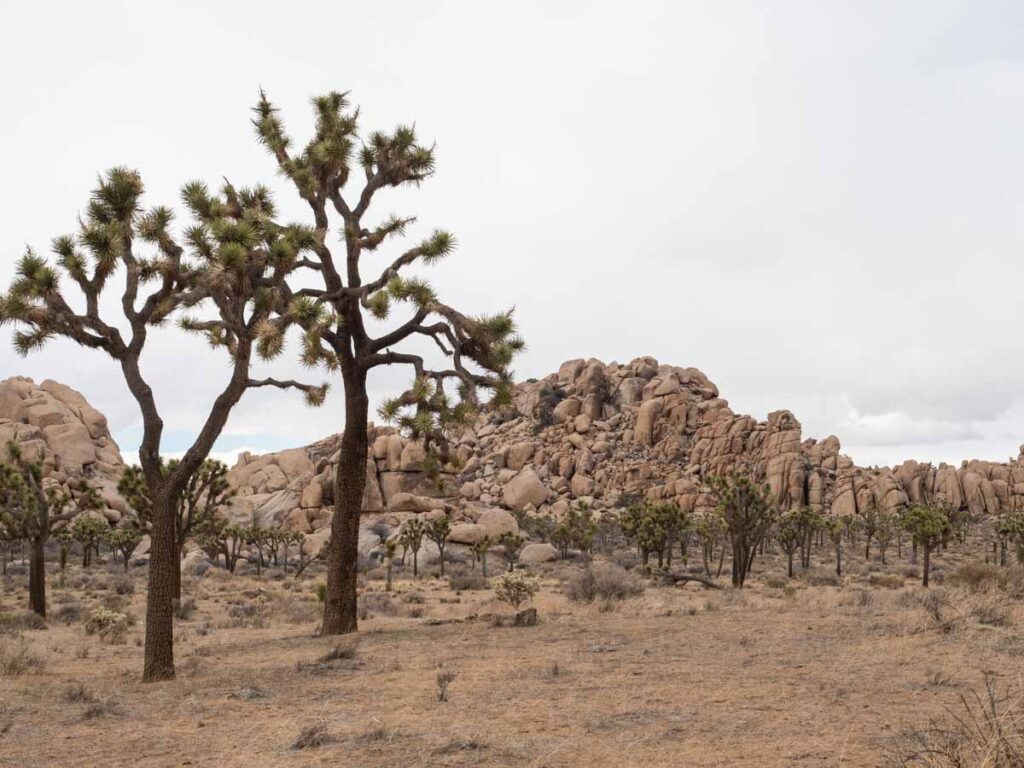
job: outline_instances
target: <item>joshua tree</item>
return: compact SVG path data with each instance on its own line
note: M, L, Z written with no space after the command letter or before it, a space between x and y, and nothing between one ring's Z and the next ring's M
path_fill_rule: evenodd
M935 547L941 545L943 538L949 534L950 525L948 517L944 510L939 508L916 505L907 510L902 523L911 537L913 542L921 548L923 553L922 580L922 586L929 587L930 557Z
M734 587L742 588L753 561L758 546L771 528L775 517L774 503L767 485L756 482L747 475L734 471L729 473L708 478L706 485L717 504L717 508L726 523L732 547L732 583Z
M212 516L235 495L226 479L228 468L224 463L214 459L206 459L190 478L173 503L175 535L174 539L177 567L173 577L172 600L181 600L181 562L186 539L202 522ZM137 466L130 466L124 471L118 484L118 490L136 512L140 523L149 531L152 527L153 506L149 487L142 469ZM175 472L179 463L177 459L172 459L165 463L161 460L164 474Z
M526 541L525 537L517 533L505 532L499 539L499 544L503 547L508 566L508 571L512 572L518 562L521 551Z
M210 453L232 409L250 387L301 388L312 405L321 403L327 389L288 381L250 379L250 364L257 337L271 316L289 317L302 313L304 304L293 302L284 282L318 241L318 234L309 227L276 224L270 192L264 187L237 190L227 182L221 194L213 194L200 182L187 183L181 195L194 220L183 237L190 253L171 233L173 212L164 206L142 211L143 184L138 172L116 167L101 177L75 235L58 236L51 245L57 262L53 266L30 249L20 261L8 294L0 295L0 324L11 322L24 328L15 333L15 349L26 355L57 336L103 352L119 364L125 382L139 409L144 424L139 459L152 504L151 550L148 578L143 680L152 681L173 678L173 584L178 565L175 547L174 504ZM229 380L211 404L200 431L174 469L165 471L160 460L164 424L151 387L139 366L150 330L179 311L201 305L213 307L202 318L180 317L180 327L203 335L212 346L226 351L231 362ZM100 308L114 305L103 300L119 267L125 272L119 317L103 317Z
M396 423L413 438L425 442L427 471L436 472L448 457L448 433L466 423L479 407L478 390L492 391L494 406L506 406L511 402L510 365L515 354L524 348L509 311L490 316L470 317L441 302L429 283L406 274L411 267L430 265L453 251L456 239L440 229L405 250L384 267L370 267L367 261L385 242L403 236L415 219L392 216L370 224L368 212L378 191L421 183L435 172L435 148L420 144L412 127L400 126L391 132L359 133L359 111L351 109L345 94L331 93L314 99L315 134L304 148L294 150L275 109L262 92L253 118L258 136L311 210L316 234L311 256L300 263L316 284L293 293L301 308L262 326L262 351L270 357L281 352L286 328L295 323L302 328L302 361L340 373L345 393L345 421L335 479L334 510L328 554L328 574L322 633L327 635L354 632L357 626L357 552L359 521L366 474L368 400L367 377L378 366L408 365L413 375L411 388L381 407L381 416ZM449 365L431 370L422 355L397 349L417 337L433 341ZM370 324L386 320L397 303L411 306L407 317L389 330L372 336ZM339 218L338 235L330 235L331 215ZM454 384L459 400L454 403L446 387ZM362 168L362 181L355 187L355 166Z
M427 538L437 545L439 551L440 573L442 577L445 575L445 547L447 542L447 538L451 530L449 518L445 515L429 521L425 528L424 532Z
M787 556L787 573L789 578L793 578L794 574L793 561L794 555L801 545L802 537L802 532L795 512L791 511L783 514L777 525L776 535L780 545Z
M872 539L876 537L880 528L884 525L885 513L878 510L873 504L866 509L860 512L861 527L865 535L865 559L870 561L870 551Z
M493 543L489 536L485 535L471 545L471 550L476 560L480 563L481 569L481 575L486 578L487 576L487 554Z
M99 555L99 547L110 530L110 525L105 521L92 516L81 515L76 518L71 526L71 533L73 540L78 542L82 549L82 566L87 569L92 563L93 554Z
M425 534L425 527L422 521L418 518L412 518L403 525L400 536L400 540L403 546L412 552L413 560L413 576L418 578L418 553L422 546L422 541Z
M836 558L836 575L842 577L842 547L843 537L847 535L851 528L853 521L851 516L844 515L827 518L825 522L825 530L834 547Z
M0 530L6 539L28 541L30 545L29 572L29 609L46 618L46 592L45 545L55 526L67 522L80 512L98 506L98 498L93 489L83 482L80 487L78 498L56 486L46 489L43 485L43 467L41 462L27 461L18 445L12 442L6 446L6 462L0 462Z
M895 519L892 514L882 514L880 518L875 533L875 539L877 543L882 565L886 565L886 556L887 550L897 533L897 527Z
M127 573L131 554L139 544L142 538L142 534L136 527L130 526L124 526L117 528L109 529L106 535L106 542L111 549L120 552L123 558L124 571Z

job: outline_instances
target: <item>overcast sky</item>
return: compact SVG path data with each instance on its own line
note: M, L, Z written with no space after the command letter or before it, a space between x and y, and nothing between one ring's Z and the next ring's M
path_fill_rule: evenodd
M177 204L180 185L191 178L271 183L289 217L306 215L253 137L248 112L261 85L278 104L296 141L304 144L310 124L309 97L330 90L349 90L369 130L414 121L422 137L437 141L438 173L419 190L390 194L376 211L419 215L416 236L440 225L458 234L460 248L430 276L448 302L471 313L514 305L530 349L517 364L518 377L542 376L573 356L625 361L642 354L705 371L739 413L792 409L809 437L836 434L858 464L1015 457L1024 437L1024 331L1018 317L1024 286L1024 98L1024 12L1015 2L513 2L146 2L0 2L3 182L0 186L0 283L7 284L26 243L45 251L52 236L71 231L99 171L119 163L142 171L149 204ZM165 413L168 452L186 447L228 371L198 340L172 330L156 336L145 363ZM137 448L141 420L115 366L101 355L60 341L24 360L5 343L0 350L0 374L55 378L76 387L106 414L128 460ZM292 394L247 393L217 447L220 455L308 443L342 427L342 402L337 389L325 409L310 411ZM384 372L370 383L376 398L398 388L406 376ZM291 354L271 371L301 373Z

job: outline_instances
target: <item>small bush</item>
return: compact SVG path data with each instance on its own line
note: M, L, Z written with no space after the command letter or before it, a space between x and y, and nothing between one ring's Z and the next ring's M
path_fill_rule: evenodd
M448 669L443 667L438 670L436 675L437 693L437 698L439 702L444 702L448 701L449 695L449 687L457 676L454 670Z
M0 645L0 672L5 676L14 677L29 672L41 671L45 666L45 662L42 658L31 652L26 642L20 639L16 642Z
M78 602L69 602L61 605L54 613L54 619L68 625L80 622L86 613L82 604Z
M397 614L399 606L389 593L370 592L372 593L364 593L361 597L360 608L364 611L367 618L372 615L381 615L392 616Z
M970 766L1014 767L1024 765L1024 715L1021 710L1022 692L1018 690L997 691L992 673L985 674L983 691L973 690L959 696L960 707L941 720L932 720L923 728L903 733L888 751L886 765L896 768L919 766L949 767Z
M1011 615L1009 609L1003 605L993 602L987 602L974 606L971 610L971 616L975 618L979 624L996 627L1007 627L1012 625Z
M868 579L868 585L876 587L880 587L888 589L898 589L903 587L904 583L904 578L897 574L890 574L872 573Z
M452 590L457 592L468 591L479 591L488 589L490 585L489 580L480 575L468 574L453 574L448 576L449 585Z
M621 600L643 594L644 587L640 579L615 564L595 564L571 576L566 586L566 594L572 600L579 603L590 603L596 599L609 600Z
M196 609L196 604L194 598L190 597L185 597L179 601L175 613L176 617L180 620L187 620L192 616Z
M330 738L325 725L321 724L315 724L302 729L292 744L292 749L299 750L305 749L318 748L328 743Z
M765 579L765 585L769 588L778 589L782 589L786 587L788 583L788 580L784 578L776 576L770 576Z
M16 635L26 630L39 630L46 629L46 624L44 619L34 612L23 612L18 614L0 613L0 636L7 635Z
M227 612L231 627L242 627L263 628L267 625L269 617L269 609L265 595L259 594L252 600L235 600L229 604Z
M65 689L62 695L63 700L70 703L95 703L97 700L96 696L83 683L77 683L69 686Z
M326 583L319 583L316 588L316 593L317 601L321 603L325 602L327 593L327 587Z
M114 578L113 583L113 588L117 595L122 595L122 596L134 594L135 588L134 581L128 576L122 574Z
M100 607L90 612L89 617L85 623L85 632L89 635L98 634L104 642L115 645L125 644L131 621L128 615Z
M125 710L118 703L111 701L101 701L89 705L82 713L80 719L84 721L109 716L121 716L125 714Z
M333 661L345 659L351 659L355 657L357 652L358 642L355 638L337 643L319 659L320 663L329 663Z

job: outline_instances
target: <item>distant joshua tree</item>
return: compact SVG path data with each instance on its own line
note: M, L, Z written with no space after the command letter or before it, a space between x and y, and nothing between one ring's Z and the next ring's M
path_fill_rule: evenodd
M922 586L928 587L932 552L938 547L949 534L950 528L950 522L947 513L940 508L917 505L907 509L903 519L904 528L908 531L913 543L921 549L923 554L922 573Z
M45 545L57 525L67 523L79 513L99 506L98 496L92 487L83 482L80 487L78 498L56 486L49 489L43 488L43 467L41 462L27 460L14 442L7 444L5 460L0 462L0 539L28 541L30 546L29 565L29 609L45 619L46 613L46 586Z
M736 471L725 474L709 477L705 484L716 502L717 510L725 521L732 549L732 585L742 589L758 547L772 527L775 519L775 506L767 485L755 481L749 475Z
M445 576L445 549L451 528L449 519L446 514L429 521L427 524L424 532L428 539L434 543L438 548L439 552L440 576Z
M261 350L271 357L282 352L286 330L293 324L302 328L302 362L340 374L344 386L345 418L336 477L322 634L353 633L357 627L357 564L359 523L366 476L368 399L367 376L375 368L396 364L411 368L412 386L379 409L384 420L395 422L412 438L423 441L427 452L426 469L434 474L448 458L447 434L468 421L480 405L478 390L492 391L494 406L511 404L511 361L525 347L516 330L511 311L472 318L441 302L427 281L406 275L409 269L432 264L454 251L455 237L438 229L381 267L369 261L386 241L403 236L414 218L391 216L370 224L368 213L378 191L421 183L434 174L435 148L420 143L413 128L401 125L391 132L359 133L359 110L351 108L346 94L333 92L314 99L315 129L313 138L296 152L273 105L262 92L254 110L256 133L309 208L316 228L310 256L299 263L312 284L291 294L294 308L261 325ZM419 337L433 341L448 366L431 370L422 355L397 348ZM391 329L373 336L370 326L386 320L397 303L410 305L408 316ZM331 234L330 214L340 218L337 234ZM360 175L362 180L356 190L349 185Z
M172 584L172 596L174 600L181 600L181 571L180 564L187 537L235 496L226 479L228 468L224 463L214 459L207 459L200 466L174 501L175 549L178 565ZM118 484L118 490L136 512L138 521L145 530L151 529L153 508L148 485L141 467L131 466L125 470ZM173 472L177 467L179 461L172 459L164 464L164 472Z
M84 347L101 351L119 364L126 386L139 407L143 428L139 459L152 507L151 551L148 578L143 680L152 681L173 678L173 595L178 564L175 543L175 503L209 454L230 413L248 389L266 386L301 389L312 405L323 401L327 387L250 377L250 364L258 338L271 316L296 317L306 305L293 303L285 280L323 239L312 227L276 224L274 206L268 188L237 189L228 182L217 195L199 181L185 185L181 198L193 217L181 244L172 233L173 211L165 206L142 210L143 184L139 173L119 166L100 177L76 233L53 239L54 264L29 249L18 263L15 277L7 294L0 294L0 324L16 323L15 347L22 355L37 350L54 337L65 337ZM150 329L163 324L176 313L203 305L202 317L178 316L181 328L204 335L209 345L226 352L230 361L229 378L210 406L200 431L172 471L160 461L164 425L152 389L140 365ZM117 270L122 270L124 287L118 303L105 301ZM120 308L113 318L104 316L112 305Z

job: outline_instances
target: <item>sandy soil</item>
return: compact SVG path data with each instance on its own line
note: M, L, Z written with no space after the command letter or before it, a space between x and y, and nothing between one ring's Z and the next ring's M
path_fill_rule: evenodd
M70 568L63 588L54 586L47 629L7 630L0 638L0 653L42 665L0 676L0 766L572 766L870 766L882 764L897 735L957 706L957 694L979 684L988 669L1007 685L1020 684L1024 668L1024 610L1004 593L973 593L946 583L933 588L942 619L921 606L922 589L901 574L908 566L871 566L876 579L886 573L896 587L872 586L863 560L851 555L851 572L837 585L823 562L806 578L786 582L781 561L759 561L758 574L744 591L649 585L642 596L615 603L575 604L563 594L563 581L581 566L567 563L543 567L538 627L495 627L487 615L510 612L486 590L454 592L435 576L398 580L396 595L384 595L380 572L367 575L363 591L367 613L351 657L319 662L338 642L316 637L318 572L296 582L277 573L232 577L218 571L185 583L196 610L177 624L178 680L150 686L139 683L144 571L125 578L109 570ZM111 645L82 629L90 608L106 603L137 618L124 645ZM24 610L23 577L7 577L0 612ZM447 701L438 701L438 671L454 672ZM293 746L303 730L319 733L323 744L300 749ZM939 568L949 571L962 556L943 555Z

